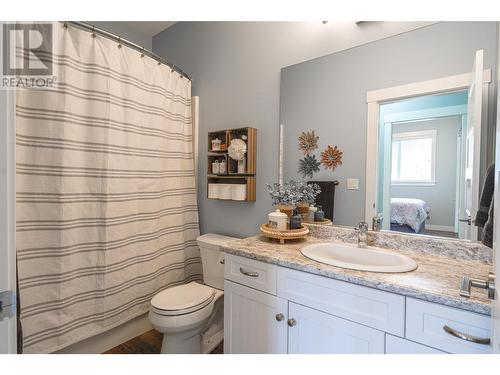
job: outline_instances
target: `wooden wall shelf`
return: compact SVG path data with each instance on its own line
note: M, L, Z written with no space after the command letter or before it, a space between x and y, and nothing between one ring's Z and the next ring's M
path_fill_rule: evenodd
M246 127L247 128L228 129L210 132L208 134L207 173L207 198L212 199L242 201L256 201L256 157L257 129ZM238 173L238 163L230 158L227 152L227 148L233 139L242 138L242 136L246 136L247 152L245 156L246 168L245 173ZM213 173L212 164L217 161L219 163L225 162L226 168L225 173ZM215 138L221 141L221 150L212 150L212 142Z

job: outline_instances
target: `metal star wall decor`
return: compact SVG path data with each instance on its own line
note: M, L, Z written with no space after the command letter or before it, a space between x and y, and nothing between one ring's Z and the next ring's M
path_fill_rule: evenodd
M300 136L298 137L299 149L300 150L305 154L303 155L310 155L311 153L312 152L318 148L318 144L319 136L316 136L314 130L310 132L302 132Z
M304 178L307 177L312 178L314 173L319 171L320 162L317 160L315 155L310 156L306 155L303 159L299 160L299 167L298 172L302 174Z
M337 147L338 146L331 147L329 144L325 150L321 152L321 165L322 163L326 170L327 169L335 170L339 165L342 165L342 158L343 152L340 151Z

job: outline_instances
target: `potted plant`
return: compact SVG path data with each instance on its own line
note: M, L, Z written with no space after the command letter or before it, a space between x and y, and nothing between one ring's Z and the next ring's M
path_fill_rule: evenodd
M321 191L319 185L314 183L312 184L308 184L304 181L297 182L297 188L301 193L301 199L297 205L298 210L301 215L306 215L309 211L309 206L313 205L317 196L318 196Z
M286 213L290 218L295 207L299 208L299 213L303 213L304 209L303 210L304 205L308 209L310 204L314 202L315 197L319 194L320 190L319 186L317 184L309 185L304 181L297 181L291 180L283 184L275 183L266 185L274 205L282 212Z
M266 184L267 188L272 200L273 205L281 211L291 217L294 207L290 198L290 191L288 183L281 184L277 183L271 184Z

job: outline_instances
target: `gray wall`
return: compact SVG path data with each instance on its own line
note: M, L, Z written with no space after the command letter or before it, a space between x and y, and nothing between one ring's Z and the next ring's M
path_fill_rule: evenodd
M430 209L430 220L427 221L428 224L454 227L455 213L456 183L457 155L457 142L458 132L461 127L461 118L457 116L451 117L439 118L431 120L407 123L393 124L392 130L393 134L397 133L427 130L437 130L436 145L435 185L423 186L410 186L392 185L391 190L391 197L398 198L415 198L424 200L428 205Z
M245 236L257 233L260 224L267 220L267 213L271 211L271 202L264 183L277 181L277 172L279 121L280 73L282 67L424 26L423 23L372 22L357 25L353 22L331 22L325 25L320 22L181 22L153 37L153 50L180 67L193 77L193 95L200 95L200 135L198 181L200 181L199 198L201 233L212 232L236 236ZM204 140L208 131L242 126L251 126L258 129L257 164L257 201L252 203L215 201L206 199L206 162L207 144ZM351 74L359 74L354 69Z
M133 42L141 46L145 47L145 49L152 50L152 37L143 33L129 25L125 22L111 21L86 21L89 23L94 25L99 28L117 35Z
M364 217L365 191L366 123L366 91L457 74L470 72L475 51L484 48L485 58L485 67L493 70L493 83L490 88L490 110L495 107L496 95L497 22L448 22L437 24L340 52L283 69L281 92L281 122L285 124L285 175L289 179L302 177L297 173L298 161L302 155L297 147L297 136L304 130L315 130L320 137L320 150L328 144L337 145L344 152L342 165L334 173L322 170L313 177L316 179L338 179L340 183L335 198L335 219L338 224L354 225ZM359 178L359 190L346 190L347 177ZM491 126L484 132L482 149L486 149L487 141L493 137L495 127ZM481 160L483 171L488 161Z

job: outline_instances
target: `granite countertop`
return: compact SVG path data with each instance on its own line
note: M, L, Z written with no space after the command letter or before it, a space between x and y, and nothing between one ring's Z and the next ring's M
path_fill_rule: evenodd
M309 236L305 239L288 242L282 245L263 236L255 236L244 239L228 242L223 248L224 252L281 266L356 284L423 300L483 314L491 314L490 301L487 297L486 291L472 288L472 298L464 298L459 295L459 289L462 276L485 278L492 268L491 264L469 259L457 259L445 256L432 255L419 252L404 251L405 255L413 259L419 265L416 270L404 273L378 273L345 269L320 263L305 257L300 253L300 249L312 243L339 242L329 239L322 239Z

